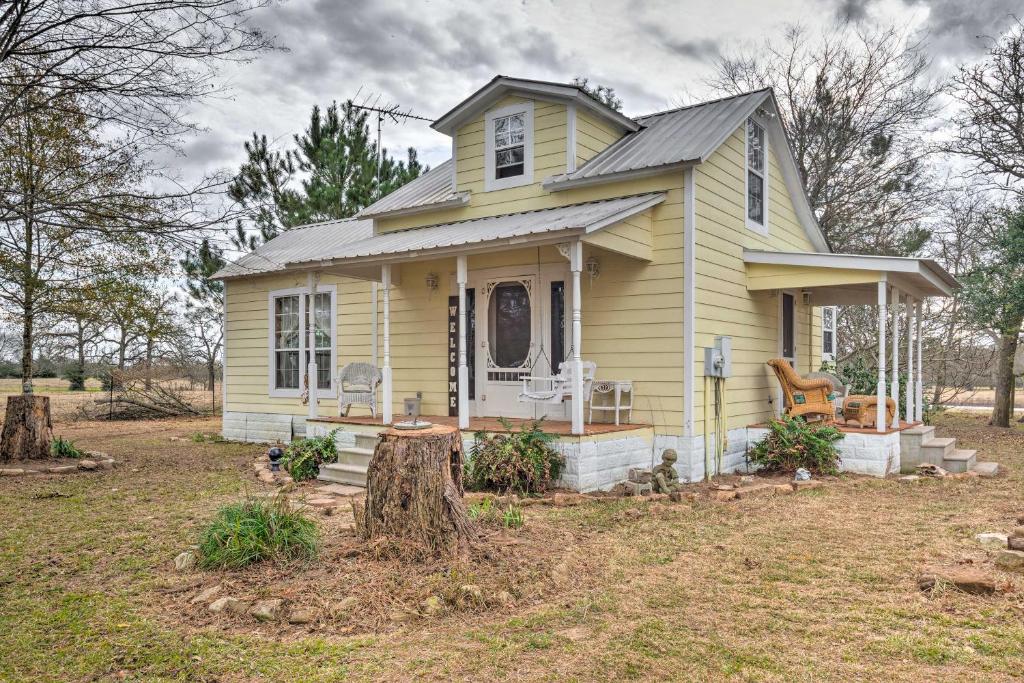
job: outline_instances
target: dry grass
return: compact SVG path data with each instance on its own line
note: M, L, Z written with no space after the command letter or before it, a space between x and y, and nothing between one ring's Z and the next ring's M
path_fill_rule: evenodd
M1020 494L1024 467L1024 429L994 430L978 418L946 414L941 430L1011 468L1007 477L912 484L848 477L828 487L789 496L716 504L674 505L603 499L576 507L528 506L525 529L492 537L491 552L462 567L412 565L355 555L347 516L318 517L326 537L323 558L313 565L265 566L241 572L175 574L169 564L218 505L259 490L248 465L260 446L170 440L217 428L212 421L72 425L62 431L85 447L112 452L122 465L114 471L63 479L0 480L0 516L9 521L0 534L0 680L204 680L215 681L376 679L665 680L1011 680L1024 668L1024 604L1019 593L983 598L947 591L926 597L917 590L914 578L926 566L970 563L992 571L990 559L972 540L977 531L1008 530L1024 509ZM307 627L259 625L245 619L215 618L187 602L200 585L175 594L165 590L196 582L225 584L225 594L284 597L319 610L319 621ZM436 618L394 619L430 594L448 595L466 582L516 595L513 607L465 605ZM360 600L351 614L331 607L348 595ZM1024 590L1024 576L1006 578Z

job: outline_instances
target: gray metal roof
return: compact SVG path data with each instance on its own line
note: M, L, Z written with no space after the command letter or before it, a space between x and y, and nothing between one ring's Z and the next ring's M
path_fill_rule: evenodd
M216 274L214 278L226 278L278 271L311 263L349 262L397 257L415 257L421 253L539 235L559 233L567 231L592 232L642 211L664 200L664 193L651 193L540 210L489 217L373 235L372 221L355 219L325 223L289 230L258 248L255 252L226 267Z
M770 96L770 90L757 91L636 118L643 127L636 132L627 134L598 154L572 173L555 176L549 184L555 189L561 184L685 163L700 163L706 160L750 114Z
M461 194L456 192L453 185L453 162L449 159L421 176L402 186L360 211L359 217L369 217L400 212L407 213L426 208L436 208L440 205L447 204L460 205L468 202L468 194Z

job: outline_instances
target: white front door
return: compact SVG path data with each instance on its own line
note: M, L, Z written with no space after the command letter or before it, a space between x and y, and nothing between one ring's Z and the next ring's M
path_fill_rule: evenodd
M567 352L564 318L568 266L550 265L470 272L470 281L476 293L476 333L475 412L476 416L533 418L545 415L553 419L564 419L569 413L564 405L544 405L518 401L523 385L522 378L528 376L549 376L556 371Z

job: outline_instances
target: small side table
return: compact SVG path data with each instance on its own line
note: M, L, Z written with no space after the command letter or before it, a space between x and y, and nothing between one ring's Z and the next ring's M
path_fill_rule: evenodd
M588 422L593 423L593 410L604 411L614 411L615 425L620 425L620 411L627 411L626 424L630 424L633 395L633 386L631 380L596 380L593 384L591 393L590 410ZM599 405L594 404L595 394L614 395L613 404L609 405L605 404ZM628 403L623 404L623 394L628 394Z

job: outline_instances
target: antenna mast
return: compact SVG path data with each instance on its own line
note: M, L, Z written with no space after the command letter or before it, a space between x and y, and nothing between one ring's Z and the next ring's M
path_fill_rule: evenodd
M373 102L369 103L370 96L368 94L362 104L351 104L353 108L361 111L372 112L376 115L377 125L377 152L375 181L377 195L374 199L379 199L381 190L381 174L383 149L382 144L382 129L384 121L388 118L395 123L404 123L409 120L432 121L433 119L414 114L411 109L404 110L397 104L379 105L380 95L376 97Z

